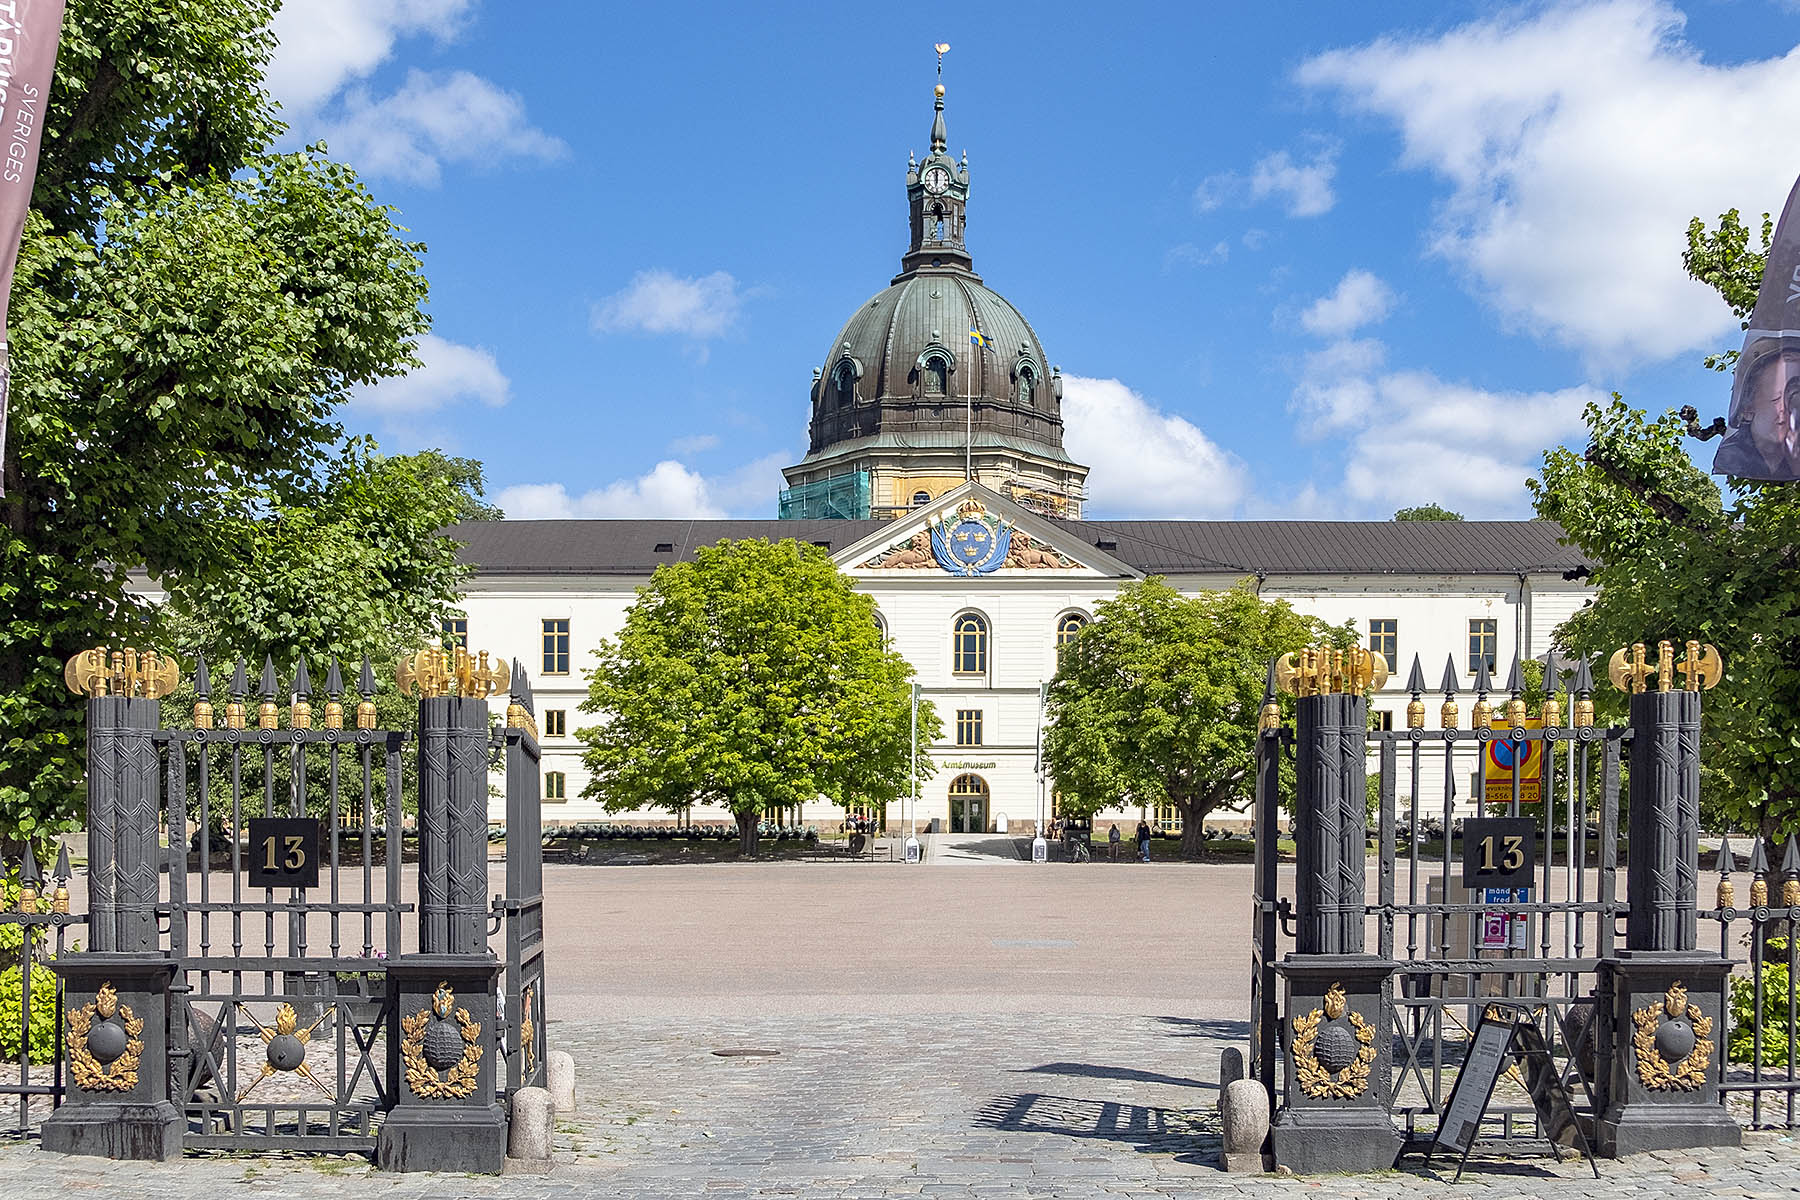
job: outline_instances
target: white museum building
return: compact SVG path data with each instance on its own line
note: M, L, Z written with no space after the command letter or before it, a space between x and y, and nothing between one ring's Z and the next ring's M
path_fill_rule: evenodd
M1058 646L1125 582L1156 575L1188 595L1253 580L1260 591L1337 625L1350 620L1390 662L1390 679L1373 703L1382 719L1404 723L1406 673L1416 653L1434 690L1449 658L1466 693L1483 658L1501 684L1515 655L1544 656L1556 626L1590 598L1585 563L1549 522L1086 521L1088 470L1063 447L1062 378L1027 319L977 275L965 237L971 170L948 152L943 87L937 86L927 154L905 165L909 239L898 275L850 314L812 371L808 452L785 472L777 520L506 520L455 527L472 573L454 631L473 649L520 660L536 688L547 823L606 819L602 806L579 796L587 782L577 737L592 650L620 630L627 609L655 569L724 539L792 537L822 547L875 601L892 646L912 664L944 727L915 816L947 830L989 831L1036 823L1056 788L1037 771L1042 685L1054 675ZM828 823L844 815L826 802L799 814L807 822ZM1442 778L1422 780L1421 799L1439 800ZM693 821L727 820L725 812L694 808ZM643 812L622 819L667 821L669 814ZM1138 819L1136 807L1100 818ZM887 810L890 826L913 815ZM1172 813L1151 814L1167 829Z

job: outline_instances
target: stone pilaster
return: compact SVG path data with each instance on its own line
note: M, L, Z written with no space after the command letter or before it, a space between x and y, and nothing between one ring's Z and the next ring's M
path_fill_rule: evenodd
M501 964L489 955L418 955L389 960L389 993L397 997L388 1032L389 1072L399 1102L387 1115L378 1134L376 1163L384 1171L441 1171L498 1174L505 1164L507 1137L506 1118L496 1096L496 987Z
M45 1150L118 1159L163 1161L180 1157L184 1120L169 1098L168 1051L169 990L176 964L162 956L105 951L66 955L52 965L66 987L65 1033L69 1067L66 1101L43 1123L42 1140Z

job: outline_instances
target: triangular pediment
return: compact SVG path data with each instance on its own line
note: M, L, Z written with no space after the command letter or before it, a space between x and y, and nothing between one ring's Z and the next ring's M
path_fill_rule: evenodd
M982 578L1058 577L1075 578L1135 578L1140 572L1076 536L1073 530L1041 516L971 480L833 556L842 570L859 577Z

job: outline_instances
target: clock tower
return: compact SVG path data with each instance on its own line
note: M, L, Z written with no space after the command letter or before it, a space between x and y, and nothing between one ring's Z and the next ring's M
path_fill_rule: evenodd
M972 259L965 246L965 228L969 180L966 158L960 164L948 154L944 109L944 87L940 82L935 88L935 109L930 139L931 149L923 163L909 162L907 181L911 228L910 246L903 257L901 279L923 268L958 268L972 274Z

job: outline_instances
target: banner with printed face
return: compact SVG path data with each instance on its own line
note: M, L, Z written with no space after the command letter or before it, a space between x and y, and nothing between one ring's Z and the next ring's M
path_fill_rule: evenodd
M1797 180L1777 225L1761 279L1758 295L1735 370L1727 431L1713 461L1712 472L1763 481L1792 481L1800 478L1800 184Z
M0 458L3 462L10 370L6 321L22 233L32 193L65 5L64 0L0 0ZM0 476L0 495L4 495L4 478Z

